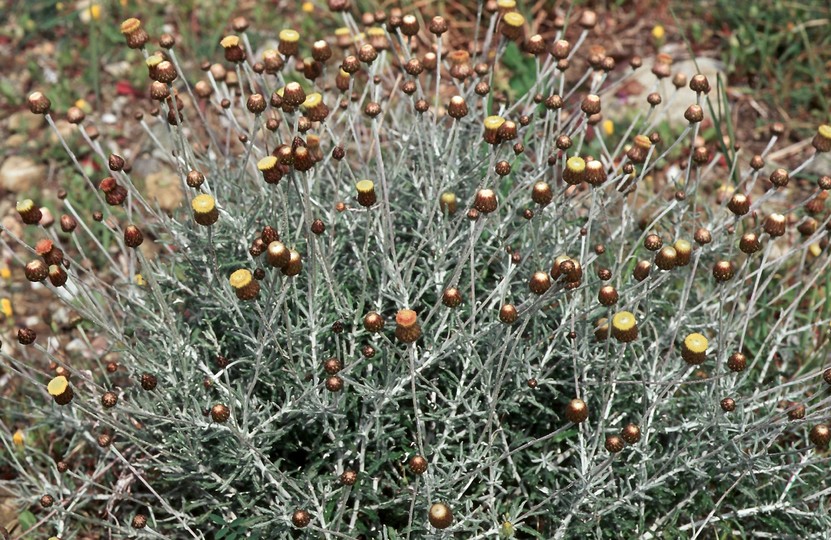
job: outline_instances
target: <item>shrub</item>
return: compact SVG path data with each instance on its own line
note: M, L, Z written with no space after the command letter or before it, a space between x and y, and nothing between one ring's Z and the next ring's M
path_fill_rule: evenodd
M589 10L559 21L556 41L526 35L528 22L505 2L477 14L478 51L448 47L448 20L392 11L374 15L364 33L343 2L328 2L345 25L331 45L283 29L277 49L254 54L241 19L221 42L225 61L206 65L197 83L187 84L169 35L155 53L135 18L121 25L129 46L145 50L153 111L135 116L155 157L176 169L188 201L168 214L142 195L127 160L90 135L87 120L68 112L108 175L89 176L65 146L98 205L79 209L67 192L58 232L30 200L18 203L19 216L39 235L34 249L7 230L28 279L42 283L80 316L71 334L94 350L93 337L106 338L106 355L91 364L24 331L19 352L0 351L9 369L27 384L4 408L11 422L25 423L28 441L2 434L15 478L5 484L21 502L39 510L38 526L66 540L91 529L119 536L198 538L321 538L669 537L791 531L800 538L827 528L828 394L829 259L826 196L831 178L809 179L800 167L774 170L763 159L777 141L776 129L760 156L736 150L718 113L726 105L720 84L699 75L688 81L696 100L677 109L683 93L649 94L649 108L624 126L603 125L603 108L633 72L588 43L597 19ZM504 74L499 60L513 42L534 59L535 79L528 92L511 97L492 88ZM665 114L683 115L686 126L663 141L656 128ZM27 102L54 127L47 96L37 91ZM652 70L658 80L672 76L671 59L661 54ZM817 152L829 151L831 128L822 125L813 141ZM702 144L702 123L717 129L716 141Z

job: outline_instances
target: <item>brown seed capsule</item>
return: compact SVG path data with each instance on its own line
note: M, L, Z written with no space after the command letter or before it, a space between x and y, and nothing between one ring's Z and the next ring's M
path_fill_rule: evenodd
M308 526L311 520L311 516L307 510L303 509L298 509L293 512L291 519L294 527L299 528L304 528Z
M590 94L585 97L581 103L581 110L588 116L600 113L601 109L601 101L599 96L592 94Z
M674 247L665 246L659 250L655 257L655 263L658 268L665 271L672 270L676 265L677 257L677 253Z
M361 350L362 351L362 355L366 358L372 358L374 357L376 353L375 348L370 345L364 345Z
M804 419L806 412L806 408L804 404L793 402L791 402L789 408L788 412L788 416L791 421Z
M63 267L57 264L49 265L49 279L51 284L55 287L59 287L64 286L68 278L67 274Z
M605 441L604 445L607 451L611 453L617 453L623 450L624 446L624 440L620 436L616 435L607 435Z
M282 242L275 240L268 244L266 252L266 258L267 262L270 266L282 269L286 268L290 261L290 251Z
M446 529L453 523L453 515L449 506L444 503L439 502L431 505L428 512L428 518L432 526L437 529Z
M499 140L503 142L512 140L516 138L518 134L517 124L510 120L506 120L498 129L497 134Z
M368 332L373 333L377 333L383 330L385 322L382 316L376 312L369 312L364 316L363 323L364 327Z
M357 472L351 469L346 469L340 476L339 480L342 485L348 486L352 486L356 483L357 479Z
M52 506L54 502L54 498L51 495L47 494L41 497L40 501L40 505L44 508L48 508Z
M707 94L710 90L710 85L707 77L702 74L697 74L692 77L689 85L691 90L695 91L697 93L702 93Z
M638 331L637 320L633 313L626 311L620 311L613 316L611 326L611 334L614 338L623 343L628 343L637 339L638 335Z
M563 180L570 185L578 185L585 179L586 163L584 159L578 156L573 156L567 159L565 170L563 172Z
M570 401L566 407L565 412L565 416L568 421L577 424L581 423L587 419L589 415L589 411L585 402L581 399L575 398Z
M515 306L511 304L503 304L500 309L499 314L499 319L504 323L509 325L515 323L518 318L518 314L517 310Z
M65 214L61 216L61 230L66 233L70 233L74 231L78 224L74 217Z
M38 114L45 115L49 113L51 108L51 102L42 92L37 91L32 93L28 96L27 101L30 111L34 114Z
M626 443L631 444L635 444L640 441L641 436L641 432L640 428L636 424L630 423L623 428L621 432L621 437Z
M135 18L129 18L122 22L120 28L121 32L125 37L129 48L136 49L143 48L145 44L149 41L149 37L145 30L141 26L141 22Z
M612 273L610 269L606 268L599 268L597 272L598 278L602 280L603 281L607 281L611 279L612 277Z
M481 189L476 194L473 206L476 210L483 214L488 214L494 212L497 208L498 201L495 192L490 189Z
M598 295L598 299L601 305L607 306L611 306L617 303L619 299L619 295L616 289L612 286L607 285L600 288Z
M356 185L358 203L362 206L368 208L372 206L376 203L377 199L376 193L374 187L374 183L370 180L360 180Z
M640 260L637 264L633 271L633 276L636 281L642 281L646 279L649 275L651 271L652 265L651 261L644 260Z
M124 242L127 247L134 248L138 248L142 244L144 239L143 235L139 229L134 225L128 225L124 231Z
M831 368L828 368L824 370L823 375L823 379L826 384L831 385Z
M827 447L831 438L831 430L826 424L818 424L812 428L809 434L809 441L819 448L823 448Z
M25 200L17 202L16 209L24 224L37 225L41 220L43 216L41 209L35 205L31 199L25 199Z
M104 393L101 399L102 406L109 409L113 407L117 404L118 400L117 395L113 392L109 391Z
M23 345L29 345L33 343L36 339L37 335L35 331L26 327L18 329L17 336L18 342Z
M331 357L324 362L323 367L325 372L330 375L335 375L343 369L343 365L342 361L335 357Z
M784 215L775 213L770 215L765 219L763 229L772 237L779 237L784 235L786 230L786 220Z
M262 113L266 108L267 103L263 95L256 93L250 95L248 99L246 104L247 108L251 113L258 114Z
M684 114L685 119L692 124L701 122L704 118L703 109L699 105L695 104L688 107Z
M97 441L98 445L102 448L107 448L112 444L113 440L112 435L105 433L98 435Z
M725 412L733 412L736 405L734 399L730 398L725 398L720 401L720 405L721 409Z
M229 280L231 286L240 300L254 300L258 295L260 288L259 282L253 279L253 276L249 270L245 269L239 269L232 273Z
M818 153L823 153L831 151L831 125L824 125L819 126L815 135L812 141L812 144Z
M722 260L716 263L713 268L713 275L717 282L725 282L732 278L734 274L733 266L731 262Z
M687 364L700 365L706 360L706 352L709 345L708 341L705 336L699 333L692 333L687 335L682 343L681 348L682 357Z
M395 336L400 342L408 344L417 341L421 336L422 332L417 320L417 316L416 312L410 309L400 309L396 315L396 321Z
M376 49L370 43L366 43L361 45L357 52L357 58L362 62L369 65L377 58L378 54Z
M414 106L415 110L419 113L422 113L427 112L428 108L429 110L429 105L427 101L424 99L420 99L415 102Z
M281 272L288 277L292 277L298 275L302 270L302 259L298 251L292 249L290 252L290 257L288 265L284 268L281 269Z
M753 233L747 233L742 235L741 239L739 241L739 249L744 253L748 255L752 255L761 249L762 249L762 245L759 242L759 238Z
M157 385L157 380L156 376L148 373L141 374L141 385L143 389L147 391L151 391L155 389Z
M650 150L652 146L651 140L646 135L636 135L633 141L633 144L627 153L627 156L632 163L640 164L645 162Z
M785 187L789 182L789 173L785 169L779 168L772 172L769 178L772 184L777 187Z
M653 107L655 107L661 103L662 102L662 98L660 94L656 92L651 92L653 93L648 94L647 99L648 104Z
M455 214L457 210L457 199L455 194L451 192L445 192L440 195L439 205L441 210L449 215Z
M229 419L230 415L230 411L228 407L223 404L216 404L212 406L210 413L212 420L217 423L224 423Z
M650 251L655 252L659 250L663 247L663 243L661 238L656 234L650 234L645 237L643 244L646 249Z
M468 108L466 103L463 97L457 95L452 97L447 108L448 115L452 118L456 119L460 119L464 117L468 114Z
M560 109L563 107L563 101L561 96L555 94L547 97L544 101L544 105L546 109L552 111ZM557 146L559 147L559 143Z
M408 463L408 466L411 472L417 475L422 475L428 468L428 463L427 459L420 455L416 455L411 457Z
M485 141L490 144L495 145L501 142L499 130L505 122L505 119L499 116L489 116L484 121L484 134L483 136Z
M496 174L502 177L507 176L511 171L511 166L509 162L503 160L499 160L495 165L495 170Z
M710 231L704 228L700 228L695 231L694 235L694 239L698 244L703 246L712 242L712 237Z
M336 375L334 375L327 378L325 382L325 386L328 391L335 393L340 392L344 386L344 382L342 378Z
M673 245L676 253L675 266L678 267L685 266L690 263L692 250L692 245L687 240L679 239Z
M48 267L42 260L33 260L24 267L24 274L29 282L38 282L42 281L48 277Z
M205 194L200 194L193 198L191 204L195 222L204 226L210 226L217 222L219 215L214 199L211 195Z
M429 31L438 37L448 31L449 27L447 20L440 16L436 16L431 19L428 27Z
M586 163L585 181L592 186L601 186L607 179L607 174L602 164L599 160L593 160Z
M546 206L553 200L553 194L550 185L546 182L540 181L535 183L532 189L531 197L533 201L541 206Z
M455 308L462 304L463 299L461 293L458 288L451 287L444 290L442 296L442 302L444 306L451 308Z
M551 285L551 281L547 272L535 272L531 277L529 281L529 290L535 294L541 295L548 291Z
M193 188L197 188L201 186L204 182L205 178L201 172L194 170L190 170L186 177L186 182L189 186Z
M66 115L66 120L71 124L79 124L83 122L85 118L85 114L84 111L77 107L72 107L68 108Z
M744 193L735 193L728 203L727 207L731 212L737 216L746 215L750 211L751 201Z

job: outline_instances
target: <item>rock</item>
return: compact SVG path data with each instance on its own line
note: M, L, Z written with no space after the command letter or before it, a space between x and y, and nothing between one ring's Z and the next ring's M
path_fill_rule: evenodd
M19 156L11 156L5 160L0 168L0 186L9 191L16 193L22 193L30 190L44 179L46 172L46 167L27 158Z
M13 132L26 132L30 130L42 127L45 123L44 115L36 115L27 110L21 110L10 115L6 120L8 129Z
M151 201L157 201L161 209L169 211L174 209L181 205L183 199L183 195L180 178L172 171L166 169L161 171L150 174L145 178L145 191L147 198Z
M8 215L2 218L2 222L0 222L5 230L19 239L23 234L23 230L22 223L19 218L11 215ZM4 239L8 241L11 238L4 232L0 232Z
M76 128L74 125L63 119L57 119L55 123L57 130L65 140L69 141L77 133ZM49 140L51 144L56 145L61 144L53 129L49 129Z
M22 133L15 133L7 138L5 145L6 147L11 149L18 148L26 144L30 139L28 136Z
M651 71L654 59L644 59L643 66L627 77L626 90L638 89L640 91L629 93L623 98L605 96L602 112L605 118L618 122L630 119L640 112L645 115L650 106L645 99L650 92L658 91L664 100L659 107L664 113L650 122L656 125L661 121L666 121L674 128L682 128L689 124L683 114L689 106L696 103L696 94L686 86L678 90L672 85L672 76L659 81ZM726 80L723 64L717 60L703 57L692 60L673 61L671 70L673 75L680 73L686 75L688 81L699 72L707 77L711 88L708 96L716 100L717 82L719 76ZM707 107L703 105L706 118L710 116ZM672 99L670 106L665 105Z
M817 176L826 175L831 175L831 153L817 153L816 156L806 168L805 171L809 173L816 174ZM807 149L812 150L810 146Z

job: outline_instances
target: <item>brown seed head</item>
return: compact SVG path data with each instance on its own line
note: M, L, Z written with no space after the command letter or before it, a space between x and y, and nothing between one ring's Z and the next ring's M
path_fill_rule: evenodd
M117 404L118 400L118 396L112 391L108 391L103 394L101 400L102 406L108 409L113 407Z
M721 400L720 405L721 409L725 412L734 412L736 404L734 399L728 397Z
M570 422L577 424L581 423L588 418L589 412L587 405L582 399L576 398L570 401L566 407L565 414L566 419Z
M604 445L607 451L611 453L617 453L623 450L624 446L624 440L620 436L616 435L607 435L605 441Z
M621 436L626 443L631 444L635 444L640 441L641 435L641 431L638 425L630 423L623 428L621 432Z
M428 518L432 526L438 529L446 529L453 523L453 515L449 506L444 503L439 502L431 505L428 512Z
M418 475L422 475L428 468L428 463L427 459L420 455L416 455L411 457L408 463L409 468L412 473Z
M216 404L212 406L210 413L212 420L217 423L224 423L229 419L230 415L230 411L228 407L223 404Z

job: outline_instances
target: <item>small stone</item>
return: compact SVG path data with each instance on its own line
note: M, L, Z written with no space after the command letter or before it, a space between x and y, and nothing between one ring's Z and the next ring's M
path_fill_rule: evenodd
M46 176L46 167L27 158L19 156L11 156L5 160L0 168L0 186L9 191L16 193L20 193L28 191L37 186Z
M180 181L176 174L167 170L149 174L146 178L145 191L148 199L157 201L160 207L164 210L172 210L180 206L183 199L183 195Z

